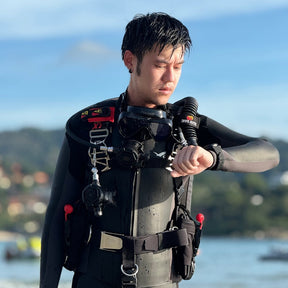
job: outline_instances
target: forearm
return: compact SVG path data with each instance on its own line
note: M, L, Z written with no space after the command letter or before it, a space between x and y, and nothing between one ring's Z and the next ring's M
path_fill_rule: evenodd
M251 137L238 133L205 116L201 116L201 124L198 132L199 136L199 145L210 151L214 157L213 166L209 169L214 170L218 170L236 172L262 172L270 169L278 165L279 161L279 151L269 142L259 138Z
M64 204L73 203L78 199L83 187L83 181L76 176L80 174L76 169L83 170L80 161L75 160L76 156L71 159L71 154L81 155L81 153L77 147L71 148L66 138L65 140L58 159L57 166L55 171L50 200L46 215L42 238L41 255L40 280L40 288L57 288L59 281L65 256L64 251Z
M65 181L65 175L68 168L70 150L66 139L65 139L59 155L56 169L54 175L54 179L51 191L50 199L46 214L42 237L41 250L40 280L40 287L42 288L51 287L49 288L58 287L58 284L62 268L64 252L61 246L63 241L62 237L63 233L63 228L62 211L60 202Z
M234 172L262 172L273 168L278 165L279 161L279 153L277 149L270 143L264 140L256 139L243 145L223 148L219 147L218 148L219 151L214 152L217 158L215 166L211 169L218 170Z

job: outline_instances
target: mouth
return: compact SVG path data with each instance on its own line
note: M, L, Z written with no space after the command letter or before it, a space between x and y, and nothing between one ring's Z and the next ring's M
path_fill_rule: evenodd
M159 91L163 94L167 95L172 94L173 90L171 88L167 87L162 87L164 88L160 88Z

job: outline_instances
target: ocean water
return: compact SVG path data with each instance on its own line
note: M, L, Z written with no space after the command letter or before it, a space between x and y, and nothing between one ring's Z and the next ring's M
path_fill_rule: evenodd
M288 241L280 240L231 239L229 238L203 238L200 247L200 253L196 259L196 270L194 275L191 280L180 282L180 288L254 288L258 287L265 288L288 288L288 262L274 261L260 261L259 257L269 252L272 247L283 247L288 248ZM0 241L0 251L1 255L0 264L0 288L34 288L39 287L39 261L14 261L6 262L3 257L6 243ZM59 288L67 288L71 286L72 273L64 269L60 281Z
M200 253L197 260L197 265L195 274L190 281L182 281L180 287L185 288L191 287L196 288L259 288L288 288L288 261L284 262L278 261L260 261L260 256L265 255L270 252L270 249L275 247L288 248L288 241L272 240L236 239L210 238L212 239L205 239L201 242Z

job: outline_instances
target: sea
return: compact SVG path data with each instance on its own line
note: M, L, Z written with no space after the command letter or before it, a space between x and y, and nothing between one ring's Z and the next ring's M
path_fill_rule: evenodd
M270 249L277 248L288 249L288 240L267 239L219 238L202 238L200 246L200 252L196 259L196 271L191 279L180 283L180 288L284 288L288 288L288 261L262 261L260 257L269 253ZM0 260L0 288L34 288L39 287L39 260L14 260L8 262L2 256ZM72 272L68 271L64 269L59 284L59 288L66 288L71 287ZM0 254L3 256L7 242L0 242Z

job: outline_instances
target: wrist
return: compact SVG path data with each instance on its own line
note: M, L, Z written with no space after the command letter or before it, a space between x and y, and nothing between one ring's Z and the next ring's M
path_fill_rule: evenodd
M206 169L210 170L213 169L214 165L215 166L217 162L217 156L215 152L211 150L206 150L211 154L212 158L211 165Z
M212 144L210 144L205 146L204 148L210 152L213 158L213 162L211 166L207 169L212 170L218 170L221 168L223 161L223 157L222 150L221 146L216 143Z

